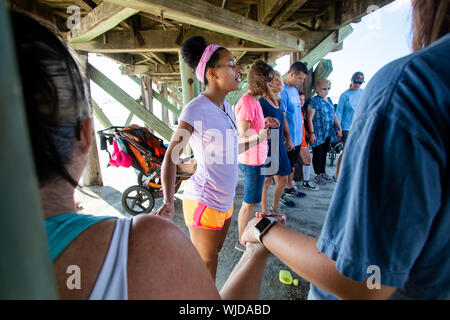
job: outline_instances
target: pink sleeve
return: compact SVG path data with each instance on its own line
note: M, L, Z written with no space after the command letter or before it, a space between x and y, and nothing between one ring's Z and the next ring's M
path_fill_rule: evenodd
M241 98L236 105L236 121L240 121L244 120L252 122L255 118L255 101L254 99L246 95L242 97Z

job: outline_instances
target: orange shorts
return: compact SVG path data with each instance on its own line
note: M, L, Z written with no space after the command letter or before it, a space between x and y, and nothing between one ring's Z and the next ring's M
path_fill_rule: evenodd
M204 228L214 230L219 230L223 228L225 221L231 219L233 212L233 204L227 212L224 212L213 209L200 202L194 200L188 199L183 199L183 210L185 222L187 227L200 228Z
M302 124L303 128L303 139L301 144L301 148L306 148L308 146L306 141L305 130L304 123Z

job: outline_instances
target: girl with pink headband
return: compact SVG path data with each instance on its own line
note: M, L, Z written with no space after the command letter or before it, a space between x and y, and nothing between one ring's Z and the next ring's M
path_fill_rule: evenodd
M162 167L162 179L164 199L164 204L155 214L172 218L174 211L174 187L176 171L176 163L184 148L189 141L192 148L197 165L196 171L190 179L183 193L183 210L185 222L189 230L191 239L207 267L213 279L215 280L219 253L226 237L233 212L233 205L236 187L238 180L238 150L242 145L242 149L254 146L268 138L265 131L246 140L246 146L243 141L239 141L238 129L232 108L225 99L228 93L239 89L242 70L236 63L235 58L231 52L224 48L214 44L207 44L203 37L195 36L186 40L182 46L181 51L184 61L194 70L198 80L205 84L205 91L191 101L184 107L179 120L179 125L169 145Z

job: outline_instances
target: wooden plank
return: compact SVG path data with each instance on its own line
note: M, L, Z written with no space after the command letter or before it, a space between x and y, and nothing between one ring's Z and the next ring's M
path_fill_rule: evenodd
M176 43L180 32L174 30L144 30L139 32L146 44L140 45L136 40L132 32L126 31L110 31L105 34L107 40L106 42L100 37L88 42L75 43L71 42L71 47L77 50L84 51L102 53L141 53L150 52L157 53L170 52L177 53L180 49L180 45ZM184 31L184 40L191 36L196 35L203 36L207 42L217 44L224 47L233 52L261 52L280 51L287 50L276 47L270 47L249 41L244 41L238 38L207 30L192 29Z
M302 51L304 45L303 40L300 39L237 14L204 1L200 0L192 0L188 1L182 0L107 0L104 2L110 2L119 5L126 6L133 9L161 16L161 12L167 18L184 23L225 34L238 38L244 39L268 46L283 49L297 50Z
M167 141L170 141L173 131L159 119L147 110L130 96L122 89L110 80L93 66L89 64L88 67L91 79L112 97L133 113L147 124L156 132Z
M122 21L137 13L138 11L134 9L123 7L108 3L103 2L85 16L67 35L68 41L73 43L90 41L95 38L118 25Z
M290 0L282 9L272 21L270 24L272 28L279 28L286 20L292 16L295 11L296 11L308 1L306 0Z

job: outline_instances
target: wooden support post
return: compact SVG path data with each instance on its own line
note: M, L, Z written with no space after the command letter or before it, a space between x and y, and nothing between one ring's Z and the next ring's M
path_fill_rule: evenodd
M0 300L38 300L57 299L57 294L52 266L50 259L40 200L39 188L37 180L27 125L21 84L16 61L9 12L2 0L0 6L0 68L1 72L0 77L0 144L5 152L4 156L0 157L0 187L2 199L0 203L0 250L1 254L0 265Z
M170 126L169 117L169 110L162 105L161 107L162 109L162 121L168 125L169 126ZM168 98L168 92L167 83L162 83L161 86L160 93L163 98L167 100Z
M181 55L181 52L179 52L179 59L181 78L182 87L183 101L184 106L191 100L197 96L200 92L200 87L199 82L194 72L190 67L186 65Z
M143 106L144 106L146 110L153 114L153 104L152 83L152 78L149 76L145 75L141 75L140 80L141 78L141 94ZM147 124L145 124L145 127L152 133L154 133L153 129Z

